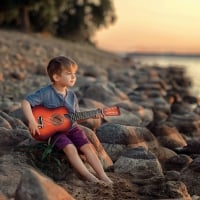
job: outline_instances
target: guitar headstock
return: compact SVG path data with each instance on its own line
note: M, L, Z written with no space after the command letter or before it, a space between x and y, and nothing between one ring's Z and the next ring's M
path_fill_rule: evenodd
M116 116L120 115L120 110L118 106L113 106L111 107L107 107L102 109L102 114L105 116Z

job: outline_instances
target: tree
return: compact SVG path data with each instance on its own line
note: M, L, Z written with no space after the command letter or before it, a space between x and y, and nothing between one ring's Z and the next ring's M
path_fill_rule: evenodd
M60 16L58 21L57 24L57 29L56 27L57 32L56 35L67 38L73 36L74 38L89 41L91 40L91 38L97 30L103 27L106 27L111 24L115 22L116 18L114 11L113 5L111 0L81 0L83 1L77 0L69 0L66 8Z
M25 31L29 31L31 30L31 26L29 18L29 12L36 3L37 3L41 0L0 0L2 1L1 10L0 8L1 14L1 19L4 18L1 21L1 25L10 27L13 26L15 27L13 28L20 28ZM6 17L9 16L9 18Z
M113 7L112 0L1 0L0 15L0 27L9 27L20 28L26 32L35 31L39 32L46 31L51 33L56 36L65 38L76 39L87 41L91 42L91 38L98 29L105 27L115 22L116 18Z

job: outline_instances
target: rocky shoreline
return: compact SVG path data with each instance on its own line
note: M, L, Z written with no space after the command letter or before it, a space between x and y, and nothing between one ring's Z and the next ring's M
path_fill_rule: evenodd
M2 136L0 142L0 199L11 200L25 200L75 199L80 200L85 199L90 200L97 199L101 200L112 199L179 199L196 200L200 199L200 169L199 165L200 155L200 118L199 99L191 94L191 81L181 66L171 66L163 68L162 66L145 66L128 58L125 59L113 54L99 50L93 47L68 41L63 41L41 35L28 35L16 32L0 30L0 50L1 54L0 67L1 96L0 103L0 132ZM104 117L104 119L89 119L80 124L95 148L104 167L114 184L110 185L86 183L80 179L60 152L51 152L47 160L38 160L49 146L33 140L30 136L20 108L20 102L24 95L40 87L49 83L45 70L46 65L49 59L58 55L63 55L71 57L79 63L78 81L74 89L79 99L82 110L87 110L112 106L119 106L121 116Z

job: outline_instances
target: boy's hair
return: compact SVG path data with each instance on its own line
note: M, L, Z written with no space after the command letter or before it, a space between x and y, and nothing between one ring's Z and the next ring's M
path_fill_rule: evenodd
M71 59L64 56L57 56L59 57L55 57L50 60L47 66L47 72L51 81L54 82L53 77L54 74L59 74L57 75L61 74L62 70L65 69L69 70L70 73L73 69L73 71L77 71L78 67L77 63Z

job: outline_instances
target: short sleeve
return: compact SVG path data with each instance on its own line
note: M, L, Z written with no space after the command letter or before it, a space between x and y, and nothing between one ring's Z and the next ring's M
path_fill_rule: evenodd
M42 95L40 90L39 90L34 93L27 95L25 98L30 104L32 107L39 105L42 103Z

